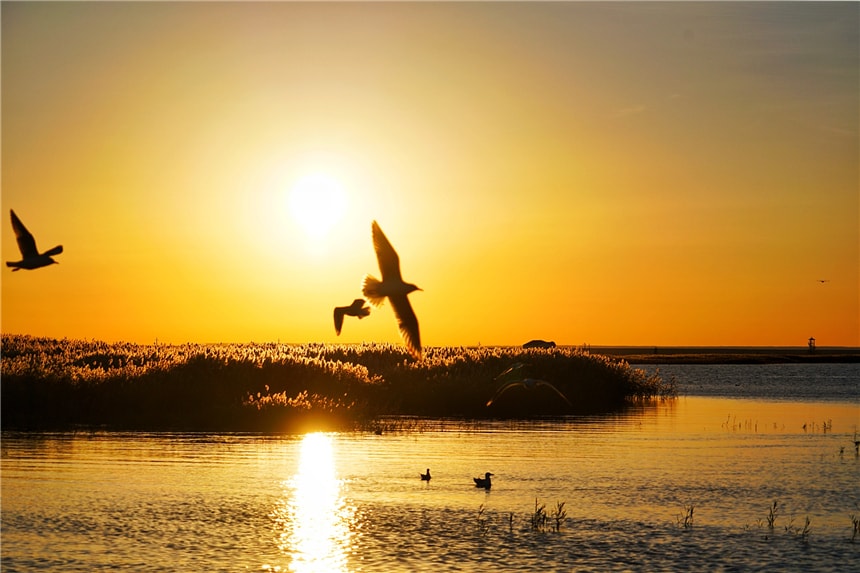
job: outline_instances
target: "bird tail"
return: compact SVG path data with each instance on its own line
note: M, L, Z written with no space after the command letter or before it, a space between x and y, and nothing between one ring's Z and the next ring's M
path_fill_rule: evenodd
M363 295L369 302L375 306L381 306L385 299L385 295L381 293L380 287L383 283L370 275L366 275L364 279L362 291Z
M334 309L333 316L336 333L339 336L341 332L344 319L344 309L341 307L337 307Z

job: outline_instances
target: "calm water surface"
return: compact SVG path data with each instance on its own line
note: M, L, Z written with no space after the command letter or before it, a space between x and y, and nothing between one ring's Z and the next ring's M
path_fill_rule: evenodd
M675 401L632 408L622 414L537 422L392 421L410 431L280 436L237 434L2 434L2 571L16 571L453 571L762 570L847 571L860 569L860 535L852 543L852 515L860 518L860 459L852 444L860 422L858 365L797 365L776 375L792 378L791 384L773 384L769 396L757 396L753 388L773 372L755 367L676 367L683 396ZM539 532L531 524L536 501L546 505L547 527ZM494 475L490 492L475 488L471 478L490 470ZM773 529L766 522L774 500L778 505ZM427 484L417 477L429 467L434 478ZM558 532L553 516L564 502ZM736 388L733 395L707 389ZM692 525L683 520L692 505Z

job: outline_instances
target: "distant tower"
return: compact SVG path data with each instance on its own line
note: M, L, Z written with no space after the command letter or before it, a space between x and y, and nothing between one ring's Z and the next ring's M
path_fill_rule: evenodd
M809 353L815 352L815 339L814 337L810 337L808 341Z

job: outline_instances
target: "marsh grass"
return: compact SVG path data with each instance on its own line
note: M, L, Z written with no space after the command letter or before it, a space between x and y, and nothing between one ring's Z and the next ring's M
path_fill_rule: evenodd
M856 541L857 537L860 536L860 517L858 517L853 514L849 515L853 525L853 531L851 539L852 543Z
M545 503L540 503L538 498L535 498L534 509L530 518L530 526L533 531L544 532L551 530L558 532L561 530L563 524L567 518L567 513L565 507L567 502L561 501L556 501L556 507L550 512L547 511ZM511 524L513 520L513 514L511 514Z
M305 429L386 428L378 421L387 416L444 417L486 419L611 412L638 401L676 397L675 379L666 380L630 367L627 362L574 349L528 350L500 347L465 348L451 347L428 348L424 360L413 361L401 346L380 344L340 345L318 344L226 344L142 345L73 340L59 340L18 335L2 335L2 422L5 429L66 429L78 426L153 430L169 429L223 431L292 431ZM485 405L496 389L494 377L516 362L528 363L529 375L549 381L572 399L573 407L541 392L508 392L490 408Z
M478 529L478 533L482 536L486 536L489 531L489 528L487 516L485 514L485 508L483 504L481 504L478 509L477 524Z
M530 521L532 530L539 531L545 531L548 518L546 510L546 504L540 504L538 499L536 497L534 509Z
M785 527L785 531L797 537L804 543L808 541L811 530L810 526L811 522L809 517L806 516L804 526L794 526L794 517L790 518L789 523Z
M677 522L679 526L685 529L693 528L694 518L694 504L684 505L684 512L677 517Z
M566 519L567 515L565 508L566 502L557 502L556 507L551 516L553 520L554 524L554 528L556 532L560 531L562 525Z
M769 508L768 513L766 517L767 523L767 527L771 530L773 530L775 525L775 521L779 511L778 502L776 499Z

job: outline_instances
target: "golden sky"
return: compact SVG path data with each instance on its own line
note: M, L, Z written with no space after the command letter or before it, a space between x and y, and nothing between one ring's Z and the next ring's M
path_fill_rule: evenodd
M169 3L2 2L2 260L20 260L8 214L13 208L44 250L62 243L59 264L33 271L2 270L2 332L133 341L400 342L392 311L387 305L360 321L348 316L341 337L335 336L331 310L360 296L364 274L379 276L369 228L376 219L399 254L404 278L424 289L410 295L425 345L517 345L536 337L563 344L624 345L804 345L811 335L822 345L860 346L858 192L858 102L860 98L859 3Z

